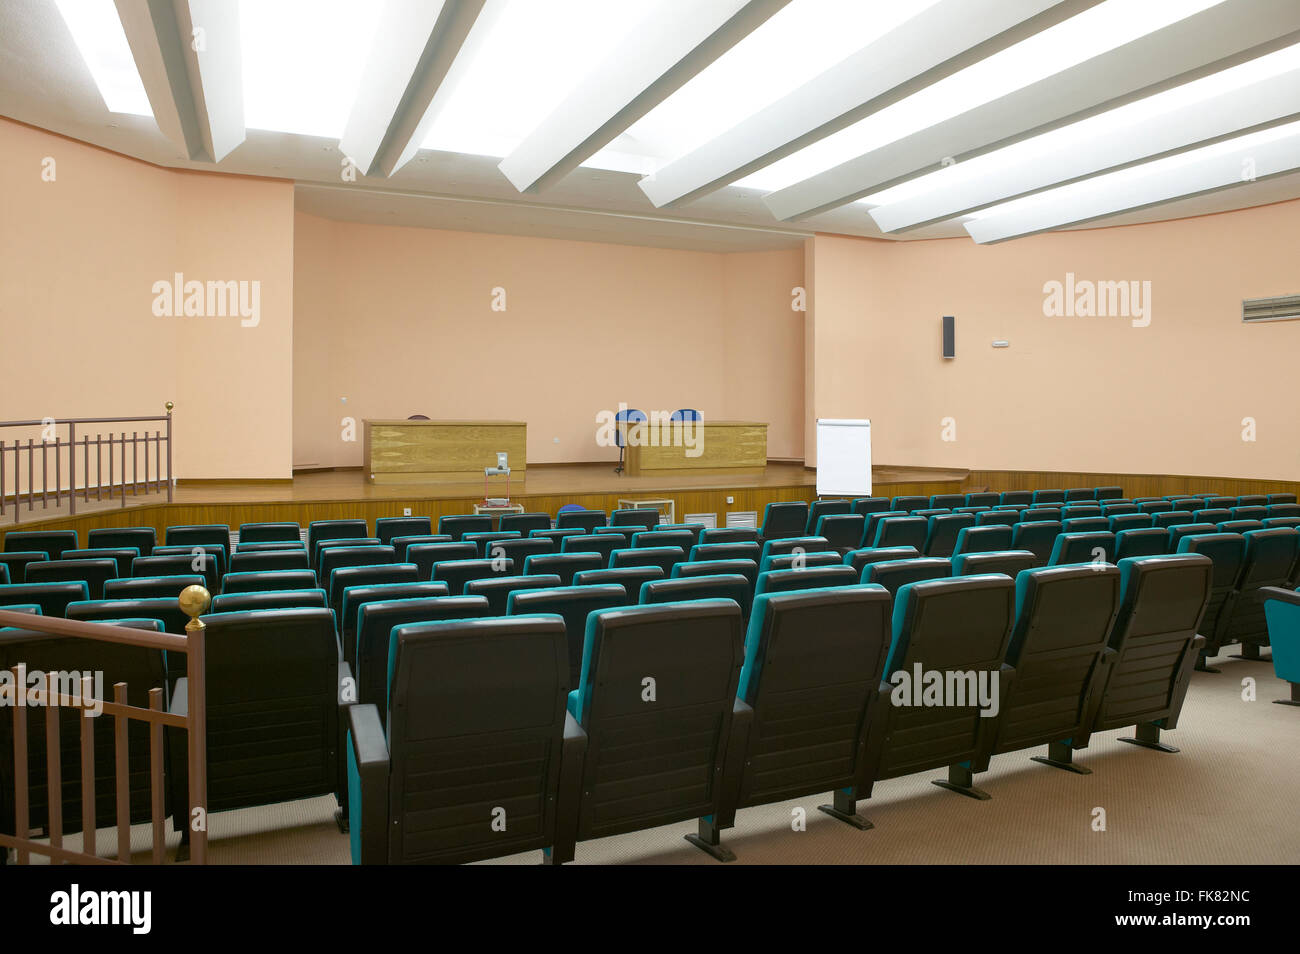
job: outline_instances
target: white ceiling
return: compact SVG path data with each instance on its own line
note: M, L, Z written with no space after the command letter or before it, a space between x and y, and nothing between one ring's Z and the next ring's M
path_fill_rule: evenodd
M1300 120L1300 38L1299 0L430 0L3 0L0 4L0 115L162 165L293 179L301 211L342 220L720 251L793 247L814 231L904 240L968 235L966 221L983 216L1000 238L1029 232L999 206L1030 189L1041 209L1069 206L1062 184L1086 180L1100 190L1114 171L1181 154L1194 166L1200 148ZM1126 224L1217 212L1300 197L1300 151L1287 138L1256 178L1199 175L1196 195L1165 195L1155 205L1130 194L1059 213L1057 228ZM93 30L91 58L121 53L114 78L96 76L61 9L107 4L114 20ZM884 222L929 222L884 233L869 210L881 204ZM109 111L106 95L119 110L148 100L151 115ZM202 50L177 39L202 31ZM1127 104L1146 118L1119 123ZM907 203L908 190L940 201ZM360 169L350 177L344 147Z

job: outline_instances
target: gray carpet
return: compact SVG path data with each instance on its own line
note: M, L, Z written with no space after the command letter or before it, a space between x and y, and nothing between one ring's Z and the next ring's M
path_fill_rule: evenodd
M1083 777L1030 762L1031 751L998 756L977 782L993 799L979 802L929 784L946 773L939 770L876 784L874 796L858 807L876 826L861 833L815 810L828 799L825 794L741 811L724 839L742 864L1239 864L1300 863L1300 708L1271 704L1290 691L1268 664L1219 657L1220 674L1196 673L1178 728L1163 737L1183 751L1169 755L1118 742L1130 730L1099 733L1075 760L1094 771ZM281 805L217 814L210 819L210 862L220 864L347 864L350 841L335 828L333 798L319 798ZM683 823L579 844L575 863L718 864L682 839L695 825ZM486 863L537 864L540 851ZM1242 681L1248 677L1257 680L1256 702L1242 700ZM148 830L133 830L133 851L148 851ZM806 810L806 831L792 831L793 809ZM1105 810L1106 831L1093 831L1094 809ZM115 843L112 830L99 833L101 846Z

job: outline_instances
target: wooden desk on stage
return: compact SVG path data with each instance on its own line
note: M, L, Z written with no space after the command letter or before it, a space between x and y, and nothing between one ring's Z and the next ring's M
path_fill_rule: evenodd
M369 482L379 484L482 481L485 467L496 467L497 452L507 452L514 482L521 485L526 473L526 423L513 421L448 421L370 420L363 421L364 464Z
M687 455L685 446L628 446L625 451L626 473L632 476L665 476L693 474L747 474L764 472L767 460L766 422L705 421L699 423L702 453L694 458Z

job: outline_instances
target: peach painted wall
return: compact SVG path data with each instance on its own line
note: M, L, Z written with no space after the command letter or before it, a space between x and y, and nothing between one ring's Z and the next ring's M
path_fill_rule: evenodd
M1300 293L1300 200L1218 215L1136 226L1045 234L984 248L964 239L898 243L818 235L809 241L809 282L813 287L809 355L813 368L810 417L869 417L873 423L873 457L877 463L1022 470L1068 470L1300 479L1300 418L1294 409L1300 322L1241 323L1241 299ZM1068 271L1081 280L1151 282L1150 325L1141 328L1121 317L1045 317L1044 283L1065 280ZM940 355L941 315L956 316L957 358L946 362ZM1256 441L1242 441L1244 417L1255 420ZM956 441L943 441L942 420L954 418ZM809 461L815 460L811 430L805 438ZM1009 349L992 349L995 337L1010 340Z
M289 477L291 463L293 184L231 176L171 171L0 119L0 340L7 359L0 394L0 420L162 414L167 400L176 402L174 472L181 478ZM239 318L155 317L153 282L171 279L178 270L189 280L240 280L261 282L260 324L242 328ZM41 176L52 167L52 182Z
M707 417L768 420L770 456L800 456L803 435L790 399L801 387L802 354L791 350L800 323L790 310L790 288L802 281L802 251L724 254L340 222L299 213L296 217L295 299L295 467L361 465L361 420L422 414L435 418L527 420L529 463L615 460L617 452L596 444L595 414L623 403L646 410L695 407ZM504 291L505 311L493 311L495 288ZM358 423L354 435L346 431L349 418Z

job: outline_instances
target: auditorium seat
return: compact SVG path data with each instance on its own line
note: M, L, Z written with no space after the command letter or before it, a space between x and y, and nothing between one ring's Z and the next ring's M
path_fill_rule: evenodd
M1153 514L1163 512L1170 512L1174 510L1173 504L1165 500L1145 500L1137 503L1140 511Z
M1201 554L1209 558L1213 564L1210 594L1199 632L1206 642L1200 652L1196 666L1197 671L1218 672L1208 666L1208 659L1218 655L1221 648L1220 641L1245 560L1246 539L1238 534L1211 532L1198 535L1188 535L1179 540L1176 552Z
M387 563L337 567L331 573L328 580L322 581L328 595L329 605L336 615L336 627L342 632L343 597L349 588L391 584L414 584L423 581L419 569L414 563Z
M242 542L235 543L235 552L257 552L291 550L300 550L305 553L307 552L305 544L301 541Z
M206 629L207 819L211 833L213 813L334 793L343 808L345 779L341 759L340 702L347 687L355 684L348 664L339 659L332 612L321 608L280 609L204 615ZM187 840L189 813L186 733L169 728L167 732L173 822ZM180 678L173 688L169 711L182 717L188 714L188 679Z
M339 547L324 546L317 554L317 576L322 585L328 586L332 572L340 567L369 566L396 563L395 549L391 546L375 545L373 546Z
M24 580L26 567L30 563L47 561L51 557L44 551L14 551L0 554L0 564L6 567L10 583L19 583Z
M423 544L442 543L453 543L450 534L417 534L413 535L401 535L393 537L388 544L394 547L397 562L413 562L408 553L410 547Z
M1296 527L1300 526L1300 517L1269 517L1262 521L1259 529L1275 527Z
M24 582L34 584L65 582L85 582L90 599L100 599L103 595L103 585L107 580L117 578L118 566L116 560L105 558L101 559L63 559L30 563L26 566Z
M1209 509L1230 509L1237 505L1237 498L1229 496L1212 496L1204 499L1204 508Z
M51 756L62 780L61 814L63 835L82 834L83 793L82 789L83 737L91 743L88 769L93 780L90 803L95 827L112 830L117 824L117 755L125 759L123 778L127 797L124 807L131 823L147 823L151 817L150 726L144 720L128 720L123 738L117 736L118 719L113 717L85 718L79 708L69 706L30 713L26 720L26 817L29 832L48 832L50 825L49 765ZM166 686L162 650L98 640L58 636L20 629L0 629L0 672L25 664L28 672L100 674L104 691L110 694L117 683L125 684L127 705L148 709L150 689ZM15 720L7 707L0 719L0 748L7 756L0 759L0 832L16 832ZM53 754L49 748L47 711L56 711L59 747ZM136 630L157 631L157 624L151 619L123 619L115 624ZM21 904L14 898L5 905L15 915Z
M892 510L875 512L866 517L865 529L863 539L865 545L870 546L875 538L880 524L883 520L893 518L901 518L911 516L907 512Z
M222 594L212 597L210 612L216 613L258 610L299 608L330 608L325 589L315 589L270 591Z
M1206 523L1214 525L1233 519L1230 512L1227 508L1209 508L1193 511L1193 520L1198 523Z
M136 548L142 556L150 556L156 543L156 530L152 527L118 527L89 529L86 535L86 548Z
M432 570L432 581L446 583L451 596L463 595L464 585L471 580L488 578L494 576L506 576L515 574L515 563L511 560L490 560L466 559L464 560L443 560L434 564ZM537 559L544 557L529 557L525 562Z
M1259 591L1263 587L1284 587L1290 578L1300 552L1300 532L1290 528L1271 528L1249 531L1244 534L1246 547L1243 566L1220 640L1220 645L1241 644L1241 658L1258 659L1260 647L1268 644L1267 624Z
M1062 519L1062 530L1066 533L1093 532L1110 532L1109 522L1106 517L1081 517Z
M1119 609L1121 572L1116 566L1107 565L1098 567L1068 566L1029 569L1016 579L1016 613L1005 661L1015 672L999 714L995 745L967 768L958 764L950 767L950 783L958 788L968 785L973 774L987 770L989 756L1046 745L1047 755L1032 757L1034 761L1086 775L1090 770L1071 762L1071 746L1081 748L1087 746L1107 659L1114 655L1107 645Z
M227 555L232 548L229 526L218 524L209 525L196 525L168 526L165 531L164 544L169 547L189 547L220 546Z
M565 621L568 648L567 657L570 670L570 684L576 686L579 678L587 620L590 613L599 610L628 605L636 601L636 592L630 597L624 585L610 583L512 591L507 598L507 616L556 614Z
M700 523L680 523L678 524L658 524L654 527L652 532L679 532L684 531L691 533L691 547L699 543L705 527ZM689 550L690 546L685 549Z
M365 601L358 604L355 626L355 643L351 648L357 687L357 705L373 704L380 708L381 720L387 726L389 708L387 695L392 634L395 628L409 624L461 619L482 618L498 614L493 612L489 599L483 594L467 594L462 596L396 597Z
M1116 545L1115 535L1107 531L1090 531L1092 532L1069 533L1064 532L1057 536L1048 566L1057 566L1088 563L1103 563L1114 562Z
M1117 533L1131 529L1153 527L1153 518L1151 514L1141 513L1112 515L1108 519L1108 529L1113 533Z
M852 567L860 577L864 568L872 563L884 561L916 558L922 555L917 548L909 546L877 548L870 547L854 550L844 555L842 562L846 565Z
M924 550L928 531L928 518L913 516L891 517L881 520L876 528L874 536L869 542L872 547L912 546L919 550Z
M1013 508L982 511L976 515L975 526L1004 526L1011 527L1020 521L1022 512Z
M1220 532L1226 532L1244 534L1250 531L1255 530L1265 529L1264 522L1257 520L1229 520L1217 524L1217 530Z
M843 559L837 551L820 551L822 552L771 555L764 558L757 568L760 572L818 566L835 565L842 565Z
M489 552L493 544L510 540L523 539L518 531L492 531L490 532L481 532L467 533L463 535L460 542L472 544L476 547L476 557L480 559L490 558Z
M1266 507L1267 519L1282 517L1300 517L1300 506L1293 504L1278 503L1280 504L1271 504Z
M180 556L188 557L192 561L191 571L207 573L214 566L217 578L224 576L228 569L228 551L219 544L212 543L204 544L171 544L155 547L151 557ZM197 565L203 560L204 566Z
M757 529L749 527L726 527L724 528L705 528L701 533L699 545L742 543L759 543L759 534Z
M560 825L549 860L557 864L573 860L575 842L717 815L728 780L722 776L744 650L740 610L733 600L701 600L598 611L589 616L579 688L570 694L569 710L588 738L580 785L575 782L577 817L574 826ZM654 673L655 701L646 702L646 673Z
M79 600L69 603L63 615L69 619L100 622L125 618L158 620L162 625L163 631L177 635L184 635L190 618L181 610L179 603L180 590L171 596L109 599L101 600ZM175 658L168 658L168 671L173 674L184 674L187 657L183 654L169 654Z
M206 586L207 581L202 574L180 574L164 576L123 578L106 581L104 585L104 598L110 600L133 599L168 598L175 602L183 590L192 585ZM310 587L315 587L315 579L311 577Z
M442 542L444 543L416 544L408 546L404 562L414 563L418 567L420 578L424 580L431 579L434 565L442 561L477 559L477 549L472 543L456 542Z
M385 729L384 705L357 705L348 708L347 758L352 861L357 864L459 863L547 848L560 840L571 845L582 782L584 733L566 712L565 695L570 688L564 624L556 617L523 616L403 625L393 632L392 667L385 698L391 700L391 717ZM477 687L473 694L463 691L467 683ZM436 774L426 771L430 763L440 767Z
M1235 520L1262 520L1270 515L1266 506L1262 505L1241 505L1230 509L1231 518Z
M302 542L301 528L297 523L285 522L256 522L240 524L238 531L238 540L240 544L249 543L276 542Z
M669 577L660 566L643 565L622 567L616 569L580 570L573 578L572 586L615 584L622 585L628 594L629 602L634 602L638 598L641 584L648 580Z
M1173 501L1174 505L1174 511L1179 512L1184 511L1193 512L1199 509L1204 509L1204 499L1199 497L1193 497L1189 498L1183 498Z
M916 582L950 577L952 573L952 560L945 558L919 558L904 560L876 562L865 567L859 581L865 584L876 584L884 587L894 597L903 585Z
M310 589L318 587L318 581L315 573L309 570L277 570L234 573L229 573L223 578L220 592L227 593L274 590L297 589ZM215 589L208 587L210 593L217 593Z
M953 556L965 553L1013 549L1013 530L1011 526L993 525L981 527L979 526L962 528L959 532Z
M734 826L736 810L831 791L833 804L819 806L820 810L862 831L872 825L855 811L858 792L868 787L867 736L889 697L881 694L884 664L890 646L890 598L877 586L852 586L759 596L746 628L744 660L733 708L733 718L722 776L724 790L717 812L699 817L697 834L687 840L724 861L730 854L721 844L721 833Z
M808 515L805 523L804 534L809 535L820 534L816 527L823 516L852 514L852 501L848 499L818 499L811 502L808 506ZM928 505L928 497L923 505Z
M608 566L612 568L651 565L660 567L666 577L670 576L674 564L686 561L686 552L682 547L669 546L665 547L649 547L616 549L611 553Z
M468 581L464 587L464 596L481 596L487 599L489 606L488 612L481 615L498 616L506 615L509 596L514 592L535 589L552 589L566 585L558 574L535 573L527 575L499 576Z
M753 559L726 559L715 560L690 561L679 563L673 567L670 578L687 578L704 575L737 574L744 576L748 582L751 593L755 589L759 568Z
M914 495L900 495L892 498L890 507L894 511L909 514L916 510L927 508L929 504L929 497Z
M728 543L701 543L692 548L688 556L689 561L744 559L749 559L758 562L762 557L762 548L757 542L730 542Z
M86 581L62 581L23 583L13 583L0 585L0 605L35 604L41 606L41 615L63 617L69 603L89 600L89 589Z
M1273 700L1276 704L1300 706L1300 593L1288 588L1264 587L1259 590L1258 595L1263 601L1275 675L1290 685L1289 698Z
M1057 489L1041 489L1033 492L1032 503L1036 505L1047 504L1063 504L1065 501L1065 494L1063 490ZM1003 503L1012 502L1004 500Z
M376 518L375 523L375 531L374 536L384 545L393 545L394 538L403 536L426 535L432 535L432 522L430 517L426 516Z
M1042 565L1034 551L1015 549L1013 550L982 552L962 554L952 558L952 576L961 576L1000 573L1005 574L1015 579L1021 571Z
M641 585L638 602L642 604L654 604L709 599L732 599L741 608L742 620L748 620L752 599L752 589L747 579L739 574L714 574L647 581Z
M576 529L585 533L591 533L598 527L606 525L607 521L606 513L602 510L578 510L574 511L562 511L556 515L555 529Z
M854 498L851 502L851 512L862 515L868 519L871 514L891 510L889 497L866 497Z
M1111 503L1101 505L1102 515L1110 518L1116 516L1137 514L1141 513L1137 505L1130 503Z
M554 552L554 545L551 540L543 538L516 538L494 541L488 548L485 558L492 559L502 558L515 560L517 566L522 566L526 558L533 555L548 554Z
M635 533L631 542L632 548L645 548L676 547L681 549L684 554L689 552L695 544L695 537L690 531L680 530L667 531L654 530Z
M309 562L313 569L319 566L321 552L326 549L332 549L339 550L351 548L383 546L377 538L369 537L357 537L353 538L329 538L316 541L314 547L309 553Z
M205 587L214 595L222 590L224 577L218 574L216 563L207 557L206 552L201 559L196 559L185 553L135 558L132 562L132 576L137 577L188 575L197 572L202 574L205 580ZM315 585L314 576L311 585Z
M591 533L603 535L607 534L623 542L616 548L624 547L631 547L633 538L637 533L644 532L644 528L639 525L624 525L620 526L597 527Z
M613 550L621 548L621 540L618 535L592 533L564 537L560 549L560 553L573 553L578 552L599 554L603 560L602 566L607 566Z
M1198 535L1218 533L1215 523L1194 522L1196 523L1176 525L1168 529L1169 541L1166 552L1173 553L1179 552L1179 543L1184 537Z
M1129 558L1162 555L1168 552L1168 531L1158 527L1145 527L1123 530L1115 534L1114 559L1107 561L1118 564L1121 559Z
M932 495L930 499L930 507L935 509L940 508L946 509L950 511L956 508L961 507L966 505L966 495L962 494L940 494L938 495Z
M115 577L129 577L132 560L141 555L138 549L134 547L128 548L96 548L69 550L64 551L61 560L104 559L110 559L114 561L116 572Z
M799 570L791 569L760 572L755 587L755 596L763 594L821 587L843 586L857 584L861 577L848 565L814 567Z
M309 569L309 561L305 548L246 552L237 552L231 555L229 567L231 572L246 572L262 570L289 570L296 569L305 570Z
M660 520L660 512L654 508L632 508L613 510L610 515L609 525L616 527L640 527L650 531Z
M927 556L940 557L950 557L955 549L957 537L962 528L975 525L975 516L971 514L954 513L934 516L928 519L927 534L923 551Z
M1297 504L1297 495L1293 493L1271 493L1266 496L1266 502L1268 505L1277 504Z
M860 546L865 532L865 518L860 514L841 513L827 515L820 518L814 530L814 535L825 538L834 549L842 553Z
M1122 487L1116 486L1102 486L1094 488L1098 500L1118 499L1123 497L1123 491Z
M759 537L764 541L803 536L806 530L809 508L808 503L798 501L768 503L765 508Z
M928 508L919 510L912 511L910 516L916 516L928 518L932 516L950 514L954 512L950 509L946 508Z
M444 597L450 595L446 583L422 580L418 582L369 584L344 587L340 610L336 624L339 630L345 658L354 669L356 665L355 652L356 628L360 606L368 602L392 600L422 599L432 597Z
M65 551L79 548L77 533L72 530L25 531L11 530L4 534L4 552L9 553L40 552L46 555L41 559L58 560Z
M490 515L463 514L443 516L439 518L438 527L438 533L450 535L455 542L460 542L466 533L483 533L492 531L492 519Z
M1095 501L1097 498L1095 488L1069 488L1064 491L1063 501L1067 503L1078 501Z
M498 523L498 530L503 532L516 531L521 537L527 537L532 530L543 529L551 529L552 524L549 514L537 512L527 512L516 514L501 514Z
M989 797L972 785L972 765L989 756L1014 670L1004 663L1014 616L1015 583L1004 575L983 575L924 581L903 586L893 601L891 645L881 684L895 682L894 698L905 704L882 705L870 731L867 746L866 784L857 797L869 797L874 782L948 766L950 779L933 783L980 799ZM942 706L920 704L922 687L908 684L918 671L969 673L977 683L955 682L955 687L972 690L977 698L948 698ZM997 715L983 717L978 688L982 681L989 712L996 705Z
M1269 502L1267 495L1241 495L1237 497L1237 505L1240 507L1266 507Z
M1197 553L1125 559L1120 561L1121 585L1121 607L1109 639L1109 648L1114 651L1101 692L1100 704L1092 728L1096 732L1135 725L1137 737L1120 740L1169 753L1178 750L1159 741L1160 730L1175 728L1197 657L1205 641L1196 634L1210 593L1213 568L1210 559Z
M965 495L965 506L970 507L992 508L1002 502L1002 495L998 493L988 492L973 492ZM1028 504L1031 500L1025 500L1024 503Z
M1173 526L1195 523L1190 511L1180 511L1176 510L1157 513L1153 515L1153 527L1167 529Z

